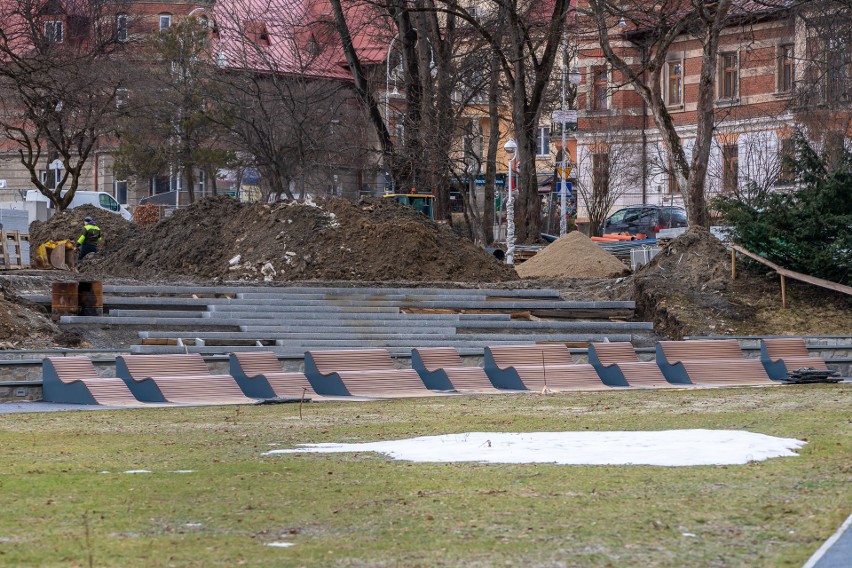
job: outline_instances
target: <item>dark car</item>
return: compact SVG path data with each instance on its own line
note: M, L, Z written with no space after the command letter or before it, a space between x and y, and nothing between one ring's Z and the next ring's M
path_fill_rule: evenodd
M686 211L682 207L647 205L637 205L621 209L612 214L603 223L603 234L625 232L631 234L644 233L647 238L654 238L658 230L688 226Z

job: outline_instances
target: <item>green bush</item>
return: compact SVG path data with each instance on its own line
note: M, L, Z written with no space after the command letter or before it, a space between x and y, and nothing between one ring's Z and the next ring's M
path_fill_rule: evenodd
M789 269L844 284L852 283L852 177L852 152L841 146L819 153L799 134L796 138L797 157L792 165L796 173L796 190L772 192L759 196L747 203L730 197L721 196L714 199L713 205L734 229L732 239L745 248Z

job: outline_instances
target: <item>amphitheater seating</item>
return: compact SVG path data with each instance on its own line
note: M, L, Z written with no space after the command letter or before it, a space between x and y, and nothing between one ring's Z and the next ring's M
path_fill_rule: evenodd
M247 404L258 402L244 395L234 378L229 375L212 375L200 354L176 354L174 355L123 355L116 358L116 374L122 378L133 393L140 400L158 402L167 402L189 404Z
M415 370L396 368L389 352L385 349L362 349L358 350L308 351L305 354L305 374L317 393L328 395L388 398L434 396L439 394L427 388Z
M771 379L778 380L786 378L789 372L802 368L812 368L824 370L829 369L822 358L809 356L807 346L802 338L774 338L761 340L761 361L767 373Z
M73 357L48 357L43 360L43 400L50 402L95 405L120 406L141 406L144 404L135 398L123 380L119 378L103 378L98 375L91 360L86 357L77 356Z
M724 340L660 341L656 347L656 361L666 379L671 383L682 384L693 384L709 386L754 386L775 384L768 376L761 362L756 359L745 359L737 339Z
M494 386L505 389L542 391L546 389L554 391L573 390L600 390L611 388L603 383L593 367L588 364L578 364L574 362L568 349L563 344L544 344L538 345L504 346L485 347L484 368Z
M302 372L283 372L276 354L268 351L254 351L230 353L230 372L237 382L243 392L250 397L268 399L274 398L283 399L304 399L311 400L324 398L314 391L313 387Z
M612 386L625 386L659 388L674 387L679 386L668 382L655 361L639 361L632 344L628 342L613 342L611 343L591 343L588 349L589 362L595 369L605 384Z
M496 393L501 391L494 387L484 370L477 366L465 366L456 348L452 347L444 348L417 348L412 351L412 365L428 388L436 390L453 390L460 392Z

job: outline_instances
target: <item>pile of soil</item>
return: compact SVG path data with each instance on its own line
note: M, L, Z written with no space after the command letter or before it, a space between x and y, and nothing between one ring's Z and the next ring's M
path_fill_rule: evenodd
M603 249L588 237L575 230L561 237L537 253L529 260L520 264L516 268L518 275L524 278L570 279L583 278L615 278L629 274L630 270L618 259Z
M82 272L91 277L126 277L140 279L171 279L175 278L256 281L329 280L497 282L516 279L514 271L452 231L449 227L435 223L408 206L385 200L363 200L358 203L340 199L314 204L310 203L242 204L228 197L205 198L147 229L142 229L84 266Z
M62 332L53 322L44 308L37 304L24 300L12 292L4 283L0 281L0 350L19 349L35 349L53 346L76 347L80 341L79 336Z
M29 227L30 242L34 248L50 240L54 241L69 240L76 243L83 231L85 217L91 217L101 230L103 239L99 247L99 254L119 247L129 240L134 239L139 229L135 225L117 214L111 213L90 205L85 205L54 214L47 222L35 221Z
M736 281L731 279L730 253L721 242L704 229L692 228L664 248L653 261L638 271L633 278L637 314L655 322L655 330L674 339L682 339L686 335L852 335L852 298L843 294L787 279L788 308L782 310L779 277L762 264L747 262L742 257L738 260Z

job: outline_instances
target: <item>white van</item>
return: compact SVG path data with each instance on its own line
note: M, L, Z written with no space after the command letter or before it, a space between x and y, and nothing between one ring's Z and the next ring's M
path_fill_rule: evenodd
M88 204L101 209L120 215L128 221L132 221L132 216L125 206L120 205L110 194L105 192L87 191L76 190L68 209ZM26 201L30 202L39 201L48 202L52 208L50 200L38 190L28 190L26 194Z

